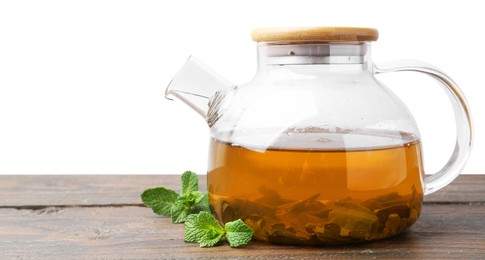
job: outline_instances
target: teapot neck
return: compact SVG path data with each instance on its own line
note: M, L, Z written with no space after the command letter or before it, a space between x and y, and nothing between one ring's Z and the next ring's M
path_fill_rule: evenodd
M257 44L258 50L258 71L270 69L276 66L295 65L340 65L348 65L354 69L367 70L371 70L371 49L370 42L350 42L318 43L307 43L303 44L299 43L269 43L263 42Z

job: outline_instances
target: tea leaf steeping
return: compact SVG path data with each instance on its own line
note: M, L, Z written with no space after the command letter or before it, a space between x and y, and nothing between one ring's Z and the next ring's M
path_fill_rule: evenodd
M218 158L208 176L210 204L220 222L225 223L240 218L253 229L255 238L266 241L285 244L340 244L376 240L399 234L414 223L417 219L421 210L422 200L421 168L419 154L419 141L400 146L385 147L381 149L344 151L345 150L297 150L269 149L265 151L253 150L220 142L213 140L212 149L218 152Z

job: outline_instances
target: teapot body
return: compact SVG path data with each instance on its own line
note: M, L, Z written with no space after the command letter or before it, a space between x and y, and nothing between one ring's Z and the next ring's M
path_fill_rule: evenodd
M359 62L352 61L335 63L310 60L302 64L301 57L291 56L275 65L272 48L281 46L260 45L258 71L253 80L228 92L220 106L218 120L212 125L207 179L210 205L219 221L225 223L240 218L252 228L257 239L278 243L303 244L333 244L357 242L384 238L400 233L415 222L420 214L423 196L423 172L419 134L414 119L401 101L374 77L373 67L369 57L370 46L366 44L349 45L309 44L302 46L284 45L285 50L277 53L296 53L295 49L307 48L307 53L330 48L337 58L354 53L360 54Z

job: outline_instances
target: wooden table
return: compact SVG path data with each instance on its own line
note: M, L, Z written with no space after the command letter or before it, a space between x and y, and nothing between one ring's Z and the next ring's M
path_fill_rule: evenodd
M336 247L303 247L275 245L254 241L244 248L233 249L226 244L212 248L199 248L197 244L185 243L183 239L183 225L172 224L170 219L153 214L151 210L141 204L139 194L148 187L162 186L178 190L180 176L168 175L148 175L86 176L0 176L0 259L181 259L208 258L257 259L368 258L414 258L418 259L435 258L485 259L485 175L463 175L446 188L427 197L421 217L413 227L402 235L386 240L370 243ZM206 191L205 178L201 179L201 189Z

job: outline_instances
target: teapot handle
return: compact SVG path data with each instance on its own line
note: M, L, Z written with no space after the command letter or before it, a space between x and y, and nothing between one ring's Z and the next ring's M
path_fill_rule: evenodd
M425 178L425 195L430 194L444 187L454 180L460 173L463 169L471 151L472 143L472 120L467 102L463 94L455 82L443 72L432 66L423 62L417 61L400 60L381 63L378 65L374 65L374 73L378 74L390 72L410 71L423 73L434 78L441 83L449 98L453 108L456 125L456 134L457 134L455 147L451 157L442 169L430 176Z

